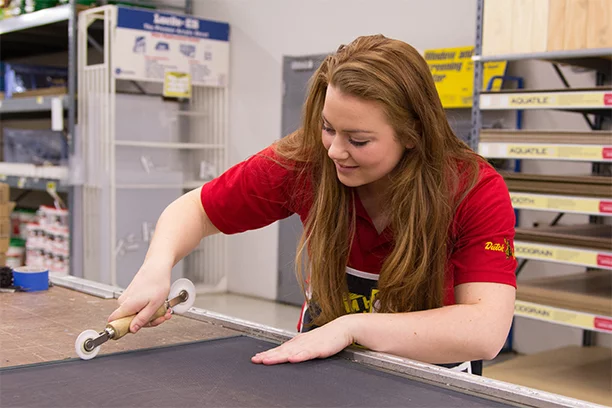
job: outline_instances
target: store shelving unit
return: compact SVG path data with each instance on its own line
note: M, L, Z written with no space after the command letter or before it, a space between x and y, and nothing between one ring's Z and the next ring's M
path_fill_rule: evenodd
M515 210L554 212L558 214L550 226L516 229L515 253L520 263L517 275L528 260L584 267L586 272L568 278L556 276L520 281L514 315L584 330L583 346L593 346L594 332L612 333L612 299L610 285L612 274L612 227L604 222L612 217L612 178L603 172L612 161L612 130L602 130L602 124L612 117L612 87L607 85L612 67L612 48L604 48L532 53L522 53L482 56L483 24L485 1L479 0L477 7L476 51L474 58L474 84L482 83L483 63L491 61L514 61L537 60L551 63L566 86L566 89L527 89L484 92L475 85L472 114L472 127L469 142L471 147L485 157L492 159L563 161L592 163L593 176L567 176L537 175L503 172ZM506 111L510 110L551 110L583 115L590 127L590 131L483 129L481 117L483 111ZM596 71L597 83L593 88L571 88L556 64L567 64ZM564 213L589 215L590 224L567 227L556 225ZM598 309L590 308L594 301L606 306ZM601 279L593 280L594 275Z
M69 143L74 136L76 109L75 95L76 83L76 0L71 0L69 4L30 13L0 21L0 46L3 60L20 57L34 56L59 51L68 51L68 86L67 93L63 95L50 95L22 98L8 99L0 101L0 119L4 120L16 117L50 117L55 109L62 109L65 113L66 123L65 128ZM46 187L45 179L62 184L64 180L57 175L67 176L67 169L41 168L25 171L23 166L17 166L10 163L3 163L0 167L0 177L4 177L15 187L37 189ZM67 187L62 187L66 192L71 190Z
M70 153L74 148L76 117L76 29L77 9L76 0L71 0L67 4L22 15L0 21L0 48L3 60L38 56L56 52L67 52L66 66L68 73L67 89L57 90L64 94L8 99L0 101L0 120L32 118L59 118L59 123L54 124L65 131ZM74 200L74 186L68 184L69 172L68 166L37 166L30 164L1 162L0 167L0 179L7 183L13 188L29 191L47 191L55 199L57 192L61 192L69 209L73 208ZM71 241L74 234L74 219L70 211L69 225ZM74 258L72 242L70 248L70 260ZM72 261L69 273L74 273Z
M187 191L200 187L212 177L204 177L209 165L217 175L227 167L228 94L226 85L192 84L190 99L164 98L160 78L122 79L116 70L120 66L130 71L133 60L120 53L119 22L123 16L129 16L135 10L106 5L82 12L79 19L79 50L78 54L79 92L79 124L82 142L78 153L86 161L83 193L84 269L86 278L123 287L127 286L141 265L156 221L165 206ZM206 240L173 269L173 278L186 277L192 279L198 291L226 291L226 253L225 236L214 236ZM85 46L91 27L96 24L100 27L102 38L98 52L105 57L99 62L91 62ZM175 18L186 18L188 8ZM182 63L175 55L174 64ZM216 54L220 60L224 54Z

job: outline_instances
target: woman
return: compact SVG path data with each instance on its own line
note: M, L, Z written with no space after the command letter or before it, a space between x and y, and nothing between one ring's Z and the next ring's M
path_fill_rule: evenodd
M331 356L353 343L378 351L450 367L467 361L468 371L479 373L481 360L495 357L505 342L513 316L516 283L513 244L515 220L507 188L501 176L454 135L448 123L427 65L415 49L403 42L379 36L360 37L327 58L313 76L300 129L231 169L215 180L179 198L162 213L143 266L119 300L120 306L108 320L138 313L130 329L134 332L143 326L169 293L171 267L195 248L202 238L220 232L231 234L259 228L298 212L305 226L295 265L306 263L305 271L298 270L306 297L297 337L276 348L253 356L252 362L267 364L302 361ZM153 327L170 318L169 314L150 323Z

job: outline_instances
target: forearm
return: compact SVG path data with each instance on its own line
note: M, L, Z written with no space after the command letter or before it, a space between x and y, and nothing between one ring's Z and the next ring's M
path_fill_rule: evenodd
M481 305L461 304L419 312L391 314L387 313L354 314L343 317L354 342L369 349L430 363L449 363L483 359L492 359L499 351L507 335L509 324L503 320L492 323L485 316L486 311Z
M208 218L203 209L200 199L200 189L196 189L180 197L169 205L159 217L144 263L153 262L166 264L170 269L178 262L196 248L202 239L219 232Z

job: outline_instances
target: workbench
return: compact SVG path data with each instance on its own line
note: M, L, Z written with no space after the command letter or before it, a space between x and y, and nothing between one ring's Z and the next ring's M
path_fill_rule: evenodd
M267 366L250 363L251 356L290 339L292 333L195 308L155 328L148 328L102 345L98 356L88 361L77 358L74 347L76 337L85 329L102 330L110 314L117 306L116 298L121 294L121 289L73 277L52 276L52 286L45 292L0 293L0 406L5 407L92 407L96 406L199 407L296 407L300 406L335 407L381 406L390 407L600 407L590 403L393 356L350 347L334 357L302 363Z

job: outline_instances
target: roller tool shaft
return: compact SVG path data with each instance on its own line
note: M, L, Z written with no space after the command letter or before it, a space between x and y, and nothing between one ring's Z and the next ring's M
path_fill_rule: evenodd
M130 326L136 315L131 315L113 321L108 323L102 332L98 333L93 330L86 330L79 335L75 343L75 349L78 355L83 359L90 359L96 356L100 346L109 340L118 340L130 332ZM181 314L187 311L193 304L195 297L195 286L188 280L183 278L176 281L172 287L170 293L170 299L166 301L152 316L149 320L149 323L165 315L169 309L174 313Z

